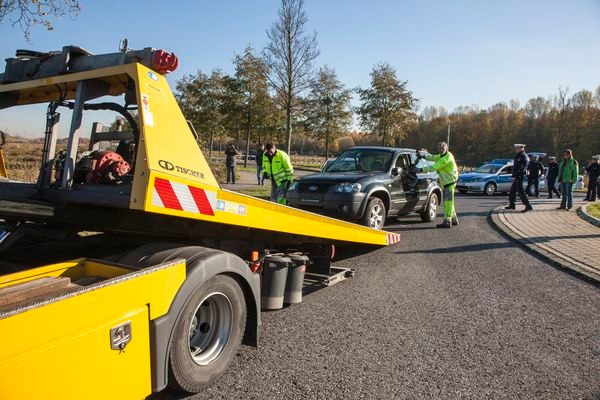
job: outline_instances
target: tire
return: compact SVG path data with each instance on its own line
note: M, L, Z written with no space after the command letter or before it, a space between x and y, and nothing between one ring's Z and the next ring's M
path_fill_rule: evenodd
M467 190L461 189L459 189L458 192L462 194L466 194L467 192Z
M437 214L437 210L438 204L439 202L438 197L436 194L432 194L427 204L426 210L420 213L420 217L423 222L432 222L435 218Z
M386 209L384 204L381 199L376 197L371 197L368 201L364 216L363 217L363 225L376 229L382 229L384 225L386 218Z
M494 195L497 189L497 185L493 182L488 182L484 187L483 195L491 196Z
M169 386L177 390L192 393L196 393L212 385L224 372L237 353L244 333L247 313L244 295L238 283L232 278L226 275L217 275L206 282L193 293L184 307L174 328L169 355Z

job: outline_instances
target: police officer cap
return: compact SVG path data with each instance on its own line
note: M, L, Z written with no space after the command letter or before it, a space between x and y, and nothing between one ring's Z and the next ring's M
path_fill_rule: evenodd
M600 159L600 155L594 155L593 157L592 155L592 160L598 160Z
M556 160L556 157L554 156L549 156L549 160Z
M526 147L525 146L525 144L514 144L514 148Z

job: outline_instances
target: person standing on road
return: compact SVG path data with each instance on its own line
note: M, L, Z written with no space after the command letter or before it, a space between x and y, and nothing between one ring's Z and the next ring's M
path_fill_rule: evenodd
M548 192L548 198L552 200L554 192L557 196L557 199L561 197L561 193L557 190L555 185L559 170L559 165L556 160L556 157L551 156L553 157L549 157L548 172L547 170L546 180Z
M586 196L585 201L596 201L597 193L598 182L598 178L600 175L600 161L599 163L600 156L594 155L590 164L586 168L586 172L588 176L588 190Z
M235 177L236 155L239 153L232 143L229 143L225 151L226 159L226 163L227 175L226 179L228 185L230 181L235 185Z
M544 167L542 163L537 156L531 156L530 161L528 167L528 182L526 192L529 196L531 193L530 189L533 184L534 190L534 194L536 198L539 198L539 180L540 176L543 176L544 172Z
M573 187L577 181L577 179L579 168L577 161L573 158L572 151L573 150L567 149L563 152L563 160L560 164L559 170L558 179L561 184L561 192L563 196L561 201L561 205L556 209L563 209L569 211L573 206Z
M256 161L257 167L256 171L258 183L258 185L264 185L264 178L262 172L262 167L263 157L265 150L265 148L263 144L259 144L258 148L256 152Z
M263 178L267 179L271 179L271 200L280 204L286 204L287 202L285 196L293 178L293 168L289 157L285 152L278 150L274 144L268 143L265 148L265 152L263 156L262 167Z
M527 212L533 209L523 189L523 183L528 165L528 158L526 153L524 144L514 144L515 154L513 163L512 176L513 180L509 195L509 205L504 208L510 210L516 209L516 195L518 195L521 201L525 206L523 213Z
M417 156L428 161L434 161L433 165L418 169L421 172L430 172L437 171L439 178L439 182L443 189L444 221L440 224L436 225L437 228L450 228L459 224L454 202L454 194L458 177L458 168L453 155L448 150L448 146L446 142L440 142L438 145L439 154L435 155L425 154L426 150L417 151Z

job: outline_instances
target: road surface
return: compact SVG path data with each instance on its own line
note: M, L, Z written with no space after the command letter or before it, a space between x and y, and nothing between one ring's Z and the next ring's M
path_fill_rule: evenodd
M469 398L520 399L600 399L600 291L598 287L545 263L504 238L491 228L485 218L493 207L507 201L505 196L484 197L473 195L459 195L456 202L462 225L450 230L435 229L434 224L421 223L418 217L406 217L385 228L402 234L401 243L339 263L359 269L357 276L338 285L308 294L302 303L280 311L264 313L259 349L243 347L228 371L213 387L192 398L229 399L347 399L364 398L389 399ZM154 397L160 399L185 398L178 393L166 390Z

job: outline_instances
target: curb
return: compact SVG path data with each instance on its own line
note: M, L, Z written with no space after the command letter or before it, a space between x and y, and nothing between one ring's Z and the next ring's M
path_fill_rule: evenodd
M557 267L566 272L574 275L580 278L591 282L596 285L600 283L600 275L589 271L565 259L558 259L556 255L539 247L539 246L514 232L509 228L500 220L498 211L504 206L498 206L491 210L487 217L488 221L493 228L502 235L518 244L532 254L555 267Z
M587 207L591 204L587 204L577 209L577 214L583 219L588 222L597 227L600 227L600 219L597 218L587 213Z

